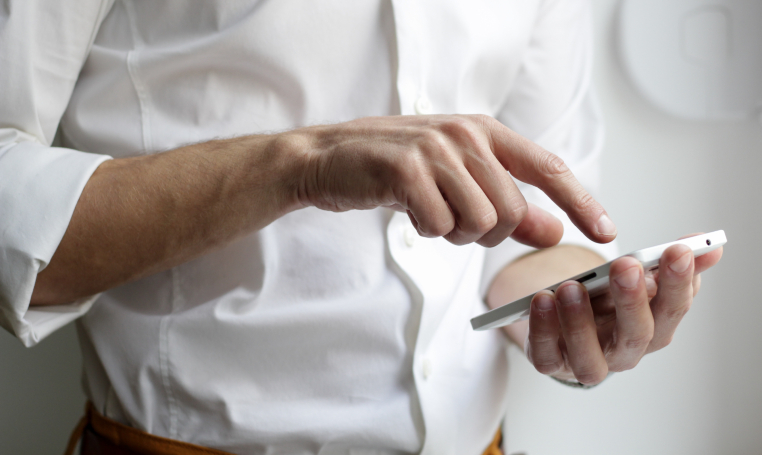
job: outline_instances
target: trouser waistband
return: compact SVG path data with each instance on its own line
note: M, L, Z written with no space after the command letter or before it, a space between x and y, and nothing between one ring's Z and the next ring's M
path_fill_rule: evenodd
M65 455L73 455L77 442L81 440L81 448L80 455L232 455L226 452L157 436L148 433L119 423L100 414L90 402L87 402L85 415L80 421L71 436ZM504 455L501 448L502 438L502 432L498 430L492 442L482 455Z

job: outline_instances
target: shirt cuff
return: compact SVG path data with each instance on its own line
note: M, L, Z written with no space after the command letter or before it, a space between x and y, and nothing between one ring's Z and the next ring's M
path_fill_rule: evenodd
M57 329L85 313L97 297L92 297L67 305L28 308L36 278L38 273L46 267L57 248L68 226L75 207L88 180L99 165L111 157L62 148L52 148L39 143L26 141L9 144L0 149L0 220L0 326L12 333L26 346L32 346Z
M0 308L4 314L0 314L0 326L12 333L27 347L33 346L55 331L82 316L88 311L101 294L97 294L71 304L29 307L20 319L14 312L6 313L6 308Z

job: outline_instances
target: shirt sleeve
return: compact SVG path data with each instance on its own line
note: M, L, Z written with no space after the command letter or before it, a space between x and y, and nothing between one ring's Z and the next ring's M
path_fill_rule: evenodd
M93 298L66 305L28 308L37 274L49 263L67 228L76 204L85 185L93 172L108 156L50 146L98 28L113 0L80 0L72 3L53 0L10 0L0 3L0 325L20 339L25 346L32 346L50 333L83 314L92 304Z
M525 52L522 67L515 81L503 110L496 118L505 125L561 157L586 189L595 197L599 186L599 164L603 141L603 126L601 116L591 85L593 58L591 12L587 0L547 0L542 3L531 39ZM615 244L596 244L585 237L571 222L566 214L536 187L516 182L527 201L535 204L559 218L565 227L561 243L584 246L609 259L613 259L618 252ZM496 247L487 249L480 293L484 296L497 273L506 265L535 249L508 239Z

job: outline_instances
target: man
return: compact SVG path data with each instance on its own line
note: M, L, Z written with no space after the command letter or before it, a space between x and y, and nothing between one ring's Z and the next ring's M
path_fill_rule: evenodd
M147 434L235 453L480 453L489 445L505 410L506 361L501 331L474 333L467 320L485 310L484 298L497 305L600 262L613 251L594 244L613 241L617 228L572 173L593 188L602 129L590 92L590 48L585 1L487 2L319 2L86 0L73 5L32 1L13 2L2 12L0 122L1 291L4 325L29 346L68 321L79 318L87 394L99 414ZM591 303L578 284L566 283L554 296L544 293L534 300L530 323L509 329L539 371L569 383L597 384L610 372L632 368L644 354L666 346L698 287L694 274L718 262L719 252L695 262L687 249L675 246L664 254L658 290L636 262L623 258L612 267L612 294ZM59 125L65 149L48 147Z

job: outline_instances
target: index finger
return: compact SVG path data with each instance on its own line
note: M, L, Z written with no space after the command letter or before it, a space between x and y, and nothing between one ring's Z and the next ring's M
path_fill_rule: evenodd
M604 209L582 186L561 158L511 130L494 119L483 123L490 140L492 149L500 163L516 178L523 182L536 186L548 195L552 201L568 214L571 221L590 239L599 243L608 243L616 237L617 232L616 227Z

